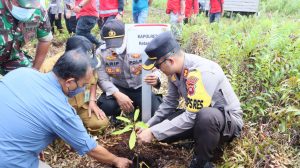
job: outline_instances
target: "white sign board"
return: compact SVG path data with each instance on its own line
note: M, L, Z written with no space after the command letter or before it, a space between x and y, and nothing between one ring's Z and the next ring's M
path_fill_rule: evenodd
M142 56L142 62L144 63L148 57L147 56L144 51L147 45L150 41L161 33L162 33L166 31L170 31L170 25L168 24L126 24L125 27L125 32L127 47L127 53L130 54L141 54ZM146 84L145 82L142 82L142 119L145 123L146 122L151 118L151 95L152 89L151 91L151 86ZM142 79L148 74L152 72L143 70L142 73Z

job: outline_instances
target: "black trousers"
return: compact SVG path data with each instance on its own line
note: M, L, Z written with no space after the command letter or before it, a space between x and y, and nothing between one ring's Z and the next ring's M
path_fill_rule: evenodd
M55 14L51 14L50 11L48 14L51 26L52 33L54 33L54 25L56 26L59 31L61 31L63 29L61 21L62 21L62 14L60 13L59 12L58 17L57 21L55 18Z
M66 15L64 15L65 21L66 26L69 34L74 33L74 34L76 33L76 29L77 21L76 16L72 16L68 19L67 20Z
M211 160L214 156L217 150L226 142L231 142L235 135L228 136L223 136L223 132L225 127L225 116L224 111L216 108L207 107L200 110L197 114L195 124L193 128L184 132L168 138L163 141L166 142L174 142L183 139L195 139L195 145L194 152L197 159L198 163L197 167L202 168L206 162ZM171 120L175 118L186 110L179 110L170 115L167 119Z
M98 47L102 44L97 40L97 38L91 34L91 30L93 29L97 22L98 18L94 16L81 16L77 21L76 31L76 35L79 35L84 36L88 39L94 44Z
M106 96L105 92L104 94L103 92L100 97L97 101L97 105L104 111L107 116L116 116L120 115L121 111L121 110L116 100L113 96ZM123 93L129 97L133 102L133 104L135 108L140 107L141 109L142 105L142 90L141 88L137 89L130 89L119 87L118 86L119 91ZM162 100L161 96L155 95L153 92L151 97L152 103L151 116L153 116L155 112L158 108L162 101Z

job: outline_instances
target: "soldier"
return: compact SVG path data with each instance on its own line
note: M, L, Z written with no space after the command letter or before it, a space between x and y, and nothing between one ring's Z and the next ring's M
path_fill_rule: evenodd
M138 130L138 138L139 142L150 142L154 139L171 141L178 137L189 136L193 137L196 143L194 148L195 154L190 166L196 168L207 167L213 167L210 162L217 147L225 142L229 142L235 137L240 135L243 124L242 115L242 111L239 100L220 66L214 62L196 55L184 53L170 32L165 32L153 39L147 46L145 51L149 57L143 68L149 70L155 67L159 69L169 77L168 84L168 94L164 97L163 102L159 107L155 114L148 122L151 128ZM179 97L184 97L186 104L186 110L180 113L174 113L179 103Z
M0 14L1 12L0 21L0 74L4 75L10 71L19 67L32 67L36 69L39 69L44 60L49 48L52 38L51 27L49 23L48 17L46 12L38 0L9 0L4 1L0 1ZM34 62L32 64L32 57L28 55L25 51L21 50L22 47L31 40L35 39L36 37L38 41Z
M141 77L142 67L142 59L140 54L127 54L126 49L126 44L124 40L125 31L125 27L122 21L117 19L113 19L106 22L102 29L102 39L104 39L106 43L100 47L97 51L100 52L101 60L102 63L98 72L99 79L98 82L104 93L103 92L97 102L98 106L109 116L116 116L120 114L121 110L125 112L132 112L136 106L141 108L141 89L142 91L141 85L142 81ZM158 88L160 84L159 78L155 75L151 74L144 80L149 84ZM156 96L153 93L152 98L152 112L154 113L160 103L160 97Z

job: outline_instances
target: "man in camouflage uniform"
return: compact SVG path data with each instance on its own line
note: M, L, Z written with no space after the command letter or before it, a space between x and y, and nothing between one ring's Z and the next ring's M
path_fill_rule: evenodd
M20 67L32 67L36 69L39 69L44 60L49 48L52 38L51 29L47 15L46 11L41 7L39 0L1 0L0 3L0 74L4 75L10 71ZM21 50L24 45L35 38L39 39L38 41L35 58L32 64L32 59L26 52Z
M185 138L189 137L195 139L194 157L189 168L209 168L213 167L211 160L215 154L215 151L221 147L224 142L229 142L235 137L240 135L243 124L242 115L243 115L239 100L222 69L218 64L214 62L196 55L185 53L181 50L173 35L169 32L165 32L153 39L147 46L145 50L149 58L142 67L147 70L154 68L158 68L169 77L168 86L168 91L161 104L155 114L148 122L150 128L138 131L138 140L141 142L150 142L154 139L169 141L173 141L179 138ZM186 103L186 109L180 112L176 112L179 102L179 97L183 97Z

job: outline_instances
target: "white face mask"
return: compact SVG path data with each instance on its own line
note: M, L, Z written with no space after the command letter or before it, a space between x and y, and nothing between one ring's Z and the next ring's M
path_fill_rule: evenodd
M13 5L12 4L12 9L11 13L15 19L16 19L22 22L25 22L29 20L35 11L37 9L29 9L23 8Z

